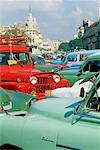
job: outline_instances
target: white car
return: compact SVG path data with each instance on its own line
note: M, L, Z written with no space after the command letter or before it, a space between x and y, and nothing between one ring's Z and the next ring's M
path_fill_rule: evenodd
M84 79L82 79L78 81L71 87L67 87L55 89L51 91L51 96L60 97L79 97L80 95L80 91L83 87L84 89L84 93L85 91L84 96L86 95L86 94L90 89L93 84L93 83L89 81L82 84L78 84Z

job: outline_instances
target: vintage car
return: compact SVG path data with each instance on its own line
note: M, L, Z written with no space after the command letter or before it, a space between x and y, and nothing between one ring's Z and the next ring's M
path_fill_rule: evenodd
M50 70L56 72L57 72L63 69L63 68L67 68L68 67L63 67L62 63L61 65L57 65L48 63L44 60L45 59L39 56L36 56L32 55L32 59L34 64L34 69L41 70Z
M6 89L18 91L28 93L33 95L36 96L36 99L41 99L46 95L50 95L50 90L61 87L65 87L69 86L69 85L68 81L62 79L62 76L61 76L57 73L50 71L44 70L46 71L40 70L35 70L32 61L31 57L30 57L28 49L24 46L16 45L0 45L0 86L1 86Z
M64 56L63 60L62 60L64 65L69 66L75 65L82 64L82 63L89 55L97 53L100 53L100 49L96 50L86 50L74 52L72 52Z
M82 65L80 62L79 64L70 66L69 68L64 68L63 71L74 71L72 72L76 71L75 72L80 70L81 69L81 65Z
M100 52L99 48L98 50L86 50L74 52L72 52L63 56L63 58L59 60L60 61L55 60L52 62L50 63L54 64L58 65L56 66L62 65L63 68L67 68L72 66L73 65L78 65L82 64L83 61L90 55L96 53L100 53Z
M100 75L97 77L94 75L89 78L85 79L82 82L92 81L93 85L90 90L87 94L84 99L78 98L63 98L51 97L45 100L33 102L27 111L27 113L25 116L15 115L10 114L8 108L5 108L5 103L2 108L5 111L3 112L2 113L0 109L0 149L3 150L12 150L10 149L17 150L65 150L69 149L76 150L100 150L100 93L97 92L100 88ZM8 94L7 97L9 96Z
M63 75L63 78L69 81L71 87L76 81L77 81L86 77L99 71L100 71L100 53L95 53L97 54L93 54L88 57L82 64L80 70L74 71L76 70L71 70L59 71L59 74Z

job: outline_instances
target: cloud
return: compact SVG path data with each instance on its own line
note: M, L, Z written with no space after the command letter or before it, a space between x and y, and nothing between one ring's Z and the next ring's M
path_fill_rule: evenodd
M81 25L82 25L83 18L86 17L93 20L97 20L95 19L98 18L99 14L99 0L0 0L0 23L3 24L12 24L15 22L25 22L27 18L28 12L29 7L31 7L33 15L33 17L36 17L38 25L39 25L40 29L45 37L49 38L62 39L69 39L69 37L71 38L76 31L77 33L77 27Z
M7 9L11 8L13 11L16 7L16 9L22 9L27 7L30 6L36 10L43 11L52 11L56 10L60 8L64 0L1 0L0 2L0 6L1 6L5 9L6 8Z
M60 8L61 8L61 6L63 2L63 0L35 0L34 2L33 0L33 5L35 6L32 6L36 9L38 9L42 11L51 11L49 12L57 10Z
M73 17L79 19L83 14L83 12L81 8L79 7L77 7L71 12L70 17Z

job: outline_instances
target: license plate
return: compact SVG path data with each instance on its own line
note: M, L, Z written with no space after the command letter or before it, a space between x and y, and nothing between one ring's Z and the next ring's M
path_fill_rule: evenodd
M46 96L51 96L51 91L50 90L46 90L45 95Z
M45 92L45 96L51 96L51 91L50 90L46 90ZM33 91L32 90L31 95L36 97L37 93L36 95L36 91Z
M36 97L36 91L32 91L31 94L31 95Z

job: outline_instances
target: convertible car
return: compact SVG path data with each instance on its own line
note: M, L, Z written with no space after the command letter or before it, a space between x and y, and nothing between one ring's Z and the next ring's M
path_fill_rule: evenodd
M90 80L93 84L90 90L86 95L84 99L80 98L59 98L51 97L46 99L42 101L36 101L32 100L29 106L30 97L27 101L28 107L26 115L23 116L19 114L20 115L13 115L8 111L11 107L7 107L7 101L5 102L5 98L9 101L12 102L12 108L14 106L13 101L14 97L9 95L6 91L1 91L3 96L6 97L1 97L0 108L0 149L19 150L69 150L67 149L74 150L100 150L100 94L98 91L100 88L100 75L94 75L83 80L81 83L84 83ZM21 100L21 97L18 98Z

